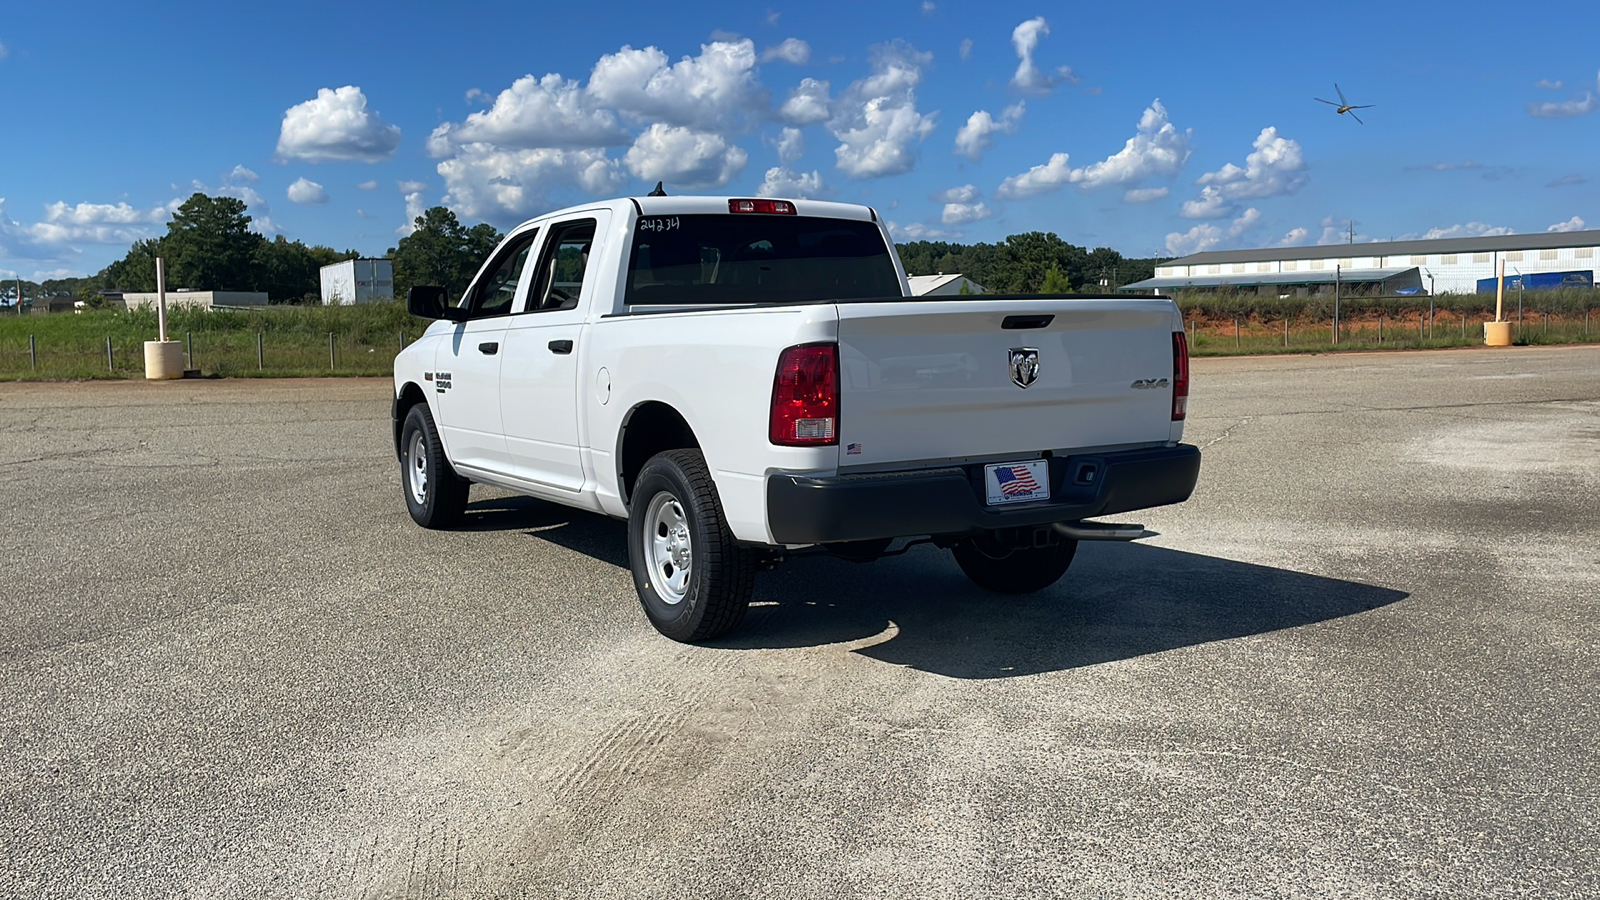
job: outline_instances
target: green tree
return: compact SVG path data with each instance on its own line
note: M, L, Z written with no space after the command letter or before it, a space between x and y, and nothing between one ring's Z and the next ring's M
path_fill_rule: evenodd
M1071 285L1067 277L1057 264L1052 264L1043 277L1039 290L1043 294L1063 294L1071 291Z
M415 230L387 252L393 263L396 298L403 298L412 286L435 285L444 287L450 299L460 298L474 274L503 236L493 226L482 222L469 230L462 226L453 211L441 206L429 208L414 220Z
M163 255L161 239L148 239L135 242L123 259L111 263L95 277L101 288L112 290L134 292L147 292L156 290L155 258Z
M168 261L168 284L200 290L248 290L256 288L256 252L265 239L249 230L250 217L244 201L230 197L212 197L196 192L174 214L160 248Z

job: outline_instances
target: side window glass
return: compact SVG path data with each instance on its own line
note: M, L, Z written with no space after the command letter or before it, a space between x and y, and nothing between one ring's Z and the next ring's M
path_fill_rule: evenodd
M576 308L587 272L590 252L595 234L596 222L592 219L584 219L559 224L553 227L544 248L530 294L527 310L531 312Z
M468 306L475 318L503 315L510 313L521 278L537 235L537 231L530 231L506 246L485 271L482 277L469 296L464 299L463 305Z

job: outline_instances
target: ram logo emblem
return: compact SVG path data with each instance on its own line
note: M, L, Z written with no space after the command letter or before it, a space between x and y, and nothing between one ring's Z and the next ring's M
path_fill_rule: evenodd
M1019 387L1026 389L1037 380L1040 366L1038 348L1010 348L1009 353L1009 369L1012 381Z
M1161 378L1157 379L1145 379L1135 380L1131 385L1131 389L1141 390L1158 389L1168 387L1169 383L1167 378Z

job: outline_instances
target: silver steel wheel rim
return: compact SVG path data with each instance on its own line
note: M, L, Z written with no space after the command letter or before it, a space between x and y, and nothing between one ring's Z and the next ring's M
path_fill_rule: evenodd
M413 433L408 446L407 465L408 484L414 502L419 506L426 503L429 477L426 447L423 433L419 430Z
M683 601L687 595L692 567L692 551L689 523L679 500L670 493L660 492L652 498L643 523L646 530L644 537L651 583L658 597L668 605L675 606Z

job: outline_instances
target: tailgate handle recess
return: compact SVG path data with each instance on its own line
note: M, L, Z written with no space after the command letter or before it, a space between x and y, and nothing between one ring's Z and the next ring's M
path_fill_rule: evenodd
M1045 328L1053 321L1054 315L1014 315L1006 316L1002 322L1002 328L1008 330L1023 330Z

